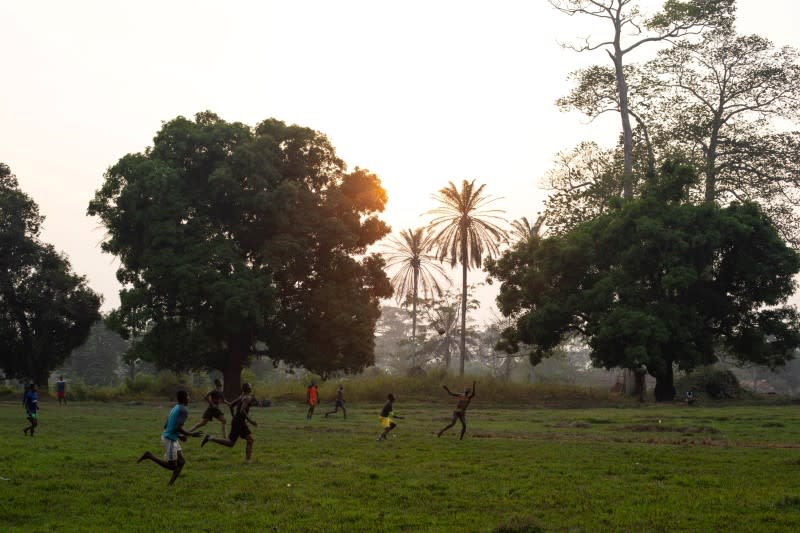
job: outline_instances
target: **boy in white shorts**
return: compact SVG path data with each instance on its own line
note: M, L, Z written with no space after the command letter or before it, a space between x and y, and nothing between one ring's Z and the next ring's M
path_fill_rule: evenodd
M165 459L161 460L149 451L145 452L138 460L137 464L146 459L151 460L160 466L173 472L172 476L168 484L170 486L175 482L185 463L179 441L185 441L188 436L199 437L203 433L198 431L193 433L185 431L183 426L189 416L187 407L189 399L188 393L184 390L179 390L177 394L177 403L169 413L161 438L165 453Z

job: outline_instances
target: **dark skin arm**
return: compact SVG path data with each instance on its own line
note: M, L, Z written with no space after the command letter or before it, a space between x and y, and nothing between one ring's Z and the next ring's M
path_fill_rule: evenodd
M242 411L244 412L246 421L257 428L258 424L249 417L249 408L252 398L247 396L242 402Z
M448 385L443 385L443 387L450 395L456 397L460 395L452 392L451 392L447 386Z

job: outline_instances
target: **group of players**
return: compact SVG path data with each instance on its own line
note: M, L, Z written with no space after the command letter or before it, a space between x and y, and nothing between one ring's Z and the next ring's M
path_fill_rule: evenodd
M188 429L183 429L188 417L189 396L187 390L178 390L177 395L177 404L170 410L161 435L161 442L164 449L164 460L149 451L144 452L136 463L149 460L173 472L168 485L172 485L180 474L185 462L180 442L185 441L190 437L203 437L201 448L210 442L232 448L240 438L246 441L245 456L248 463L252 458L253 439L250 426L257 427L257 423L248 416L254 401L251 384L247 383L242 384L242 393L234 400L229 402L224 397L222 384L219 379L214 379L214 388L204 396L207 406L200 421ZM462 427L460 436L462 440L466 431L466 410L475 394L475 382L461 393L454 393L444 384L445 391L458 400L450 423L438 432L439 437L459 421ZM404 418L394 413L395 396L390 392L379 416L381 430L377 441L386 440L388 434L397 427L395 420ZM38 424L38 395L35 385L28 385L23 400L30 425L24 429L24 434L32 436ZM307 418L311 419L320 399L317 385L312 381L307 390ZM197 430L214 419L220 420L223 437L215 437ZM324 413L326 418L341 409L346 419L343 385L338 385L333 411ZM228 406L232 417L230 431L227 438L224 437L227 422L222 409L223 404ZM66 400L64 393L65 387L60 384L57 388L60 403ZM64 383L61 377L58 383Z

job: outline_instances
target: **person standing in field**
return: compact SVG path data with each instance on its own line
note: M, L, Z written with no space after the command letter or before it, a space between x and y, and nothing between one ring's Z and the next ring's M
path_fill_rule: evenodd
M324 416L327 418L329 414L335 414L341 407L343 414L343 418L346 419L346 410L344 406L344 402L343 393L344 387L340 384L337 389L335 400L334 410L330 412L326 412Z
M208 405L199 422L189 429L189 432L193 432L215 418L221 422L222 430L222 434L226 435L226 420L224 415L220 408L221 404L228 404L224 397L222 382L218 379L214 379L215 388L207 393L204 398Z
M318 388L313 379L307 390L307 403L309 406L307 413L307 419L311 419L313 415L314 411L319 399Z
M248 423L256 427L258 424L253 420L249 418L249 410L253 401L252 388L249 383L242 384L242 394L235 400L229 404L233 415L230 433L228 438L215 438L210 435L206 435L201 444L202 448L206 443L213 442L228 447L233 447L240 437L246 440L246 461L249 463L251 459L253 443L253 438Z
M393 410L393 403L396 398L392 393L389 393L387 397L387 401L382 410L380 416L380 424L383 429L382 433L378 436L377 441L385 440L389 432L393 430L396 426L394 419L403 419L403 417L395 414Z
M56 391L59 404L60 406L63 403L65 407L67 405L66 394L66 383L62 374L56 383Z
M38 425L38 396L36 384L31 384L27 386L26 391L23 397L23 402L26 412L26 417L30 425L23 429L24 434L33 437L35 429Z
M463 393L457 394L450 391L446 385L442 387L452 396L458 398L457 406L452 415L451 423L438 432L438 437L441 437L444 432L455 425L456 421L460 421L462 426L461 430L460 439L463 439L467 427L466 425L465 412L471 400L475 395L475 388L476 382L473 382L472 389L466 388Z
M176 396L178 402L170 411L161 436L161 441L164 448L164 461L148 451L144 452L137 461L138 464L147 459L152 461L164 468L173 472L167 486L172 486L184 466L185 461L179 441L186 441L188 436L199 437L202 432L187 432L183 427L188 417L188 411L187 407L189 400L188 392L184 390L179 390Z

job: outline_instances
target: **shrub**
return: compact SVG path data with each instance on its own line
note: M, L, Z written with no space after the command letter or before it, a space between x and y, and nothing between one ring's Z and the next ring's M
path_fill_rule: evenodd
M696 369L692 372L676 382L676 387L680 390L692 390L705 393L710 397L720 399L741 397L743 390L736 376L729 370L711 366L704 366Z

